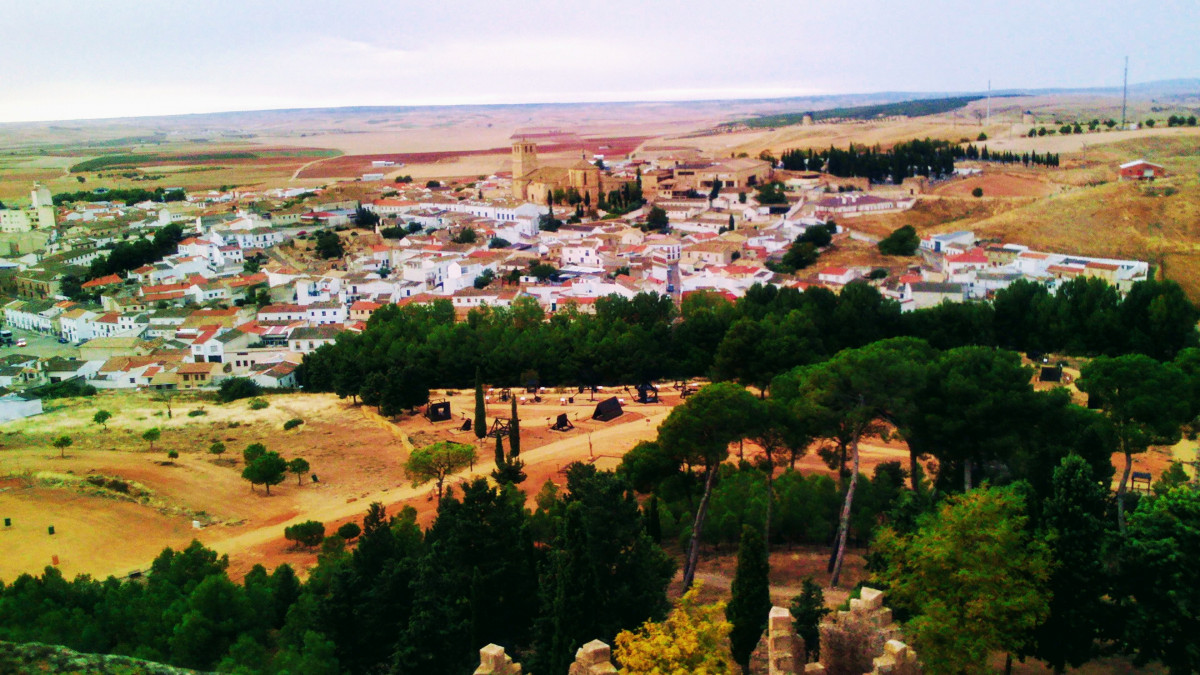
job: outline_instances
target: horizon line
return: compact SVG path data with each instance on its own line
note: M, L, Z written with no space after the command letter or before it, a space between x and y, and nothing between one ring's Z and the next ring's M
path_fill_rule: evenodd
M1117 85L1086 87L1060 87L1014 88L989 90L931 91L885 90L866 92L820 93L801 93L779 96L737 96L702 98L643 98L567 101L528 101L393 104L363 104L210 110L197 112L67 118L31 119L0 121L0 128L10 126L80 122L104 122L246 114L277 113L310 111L385 110L434 108L464 108L477 107L488 108L538 106L634 105L641 104L691 104L733 102L781 102L798 99L828 99L842 97L895 96L912 96L898 102L969 96L1024 96L1114 91L1119 93L1122 87ZM1177 82L1200 82L1200 78L1169 78L1128 84L1129 88Z

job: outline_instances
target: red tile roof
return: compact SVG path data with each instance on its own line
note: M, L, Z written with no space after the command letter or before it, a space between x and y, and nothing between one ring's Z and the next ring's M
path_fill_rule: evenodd
M87 282L81 285L84 288L93 288L122 283L123 281L120 277L115 274L110 274Z

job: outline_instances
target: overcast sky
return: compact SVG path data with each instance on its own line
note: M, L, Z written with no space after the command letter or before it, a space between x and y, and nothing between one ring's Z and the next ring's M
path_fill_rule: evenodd
M465 0L0 0L0 122L326 106L737 98L884 91L960 91L985 89L989 76L995 89L1120 85L1122 58L1129 54L1131 83L1200 75L1200 3L1196 0L1031 2L910 0L711 2L707 0L608 0L604 2Z

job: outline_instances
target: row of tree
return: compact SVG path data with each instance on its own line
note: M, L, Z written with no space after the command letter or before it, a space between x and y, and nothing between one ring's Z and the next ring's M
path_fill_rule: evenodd
M96 258L89 267L85 281L113 274L123 275L129 271L160 260L165 257L177 253L179 243L183 238L183 230L179 225L171 224L158 229L152 238L141 237L116 243L107 254Z
M956 159L975 160L988 162L1014 164L1019 162L1025 166L1036 165L1051 167L1059 167L1059 155L1055 153L1038 154L1037 152L1016 153L1009 151L991 151L986 145L978 149L974 144L968 144L965 148L961 146L955 146Z
M87 202L102 201L121 202L128 206L147 201L163 203L182 201L186 200L186 193L183 189L168 190L158 186L153 191L142 188L113 188L100 192L89 190L83 190L75 192L66 192L55 194L52 199L55 206L66 205L76 202Z
M734 304L714 294L689 294L678 313L669 297L642 293L629 300L614 296L597 300L594 315L563 309L549 318L533 298L518 298L511 307L473 309L466 321L457 322L449 301L379 309L361 334L348 333L305 357L301 379L306 389L389 401L393 413L425 403L430 384L461 388L472 386L477 366L485 381L504 386L614 384L711 375L765 388L776 374L880 339L907 335L925 339L938 350L967 345L997 346L1027 352L1056 352L1083 355L1142 353L1164 360L1196 342L1197 311L1174 282L1147 281L1134 284L1125 297L1101 279L1081 278L1064 283L1055 295L1039 284L1020 281L997 293L992 303L947 304L902 315L897 305L866 283L851 283L838 295L817 286L803 291L756 285Z
M784 151L779 160L783 169L794 171L822 171L838 177L866 177L873 183L891 182L899 184L903 179L915 176L940 177L953 173L957 146L947 141L925 139L897 143L885 151L879 146L861 146L852 144L846 149L831 147L822 151L795 149Z

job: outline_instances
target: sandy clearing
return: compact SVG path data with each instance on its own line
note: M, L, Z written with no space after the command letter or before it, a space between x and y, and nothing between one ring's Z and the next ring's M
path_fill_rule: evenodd
M35 573L52 564L52 556L59 556L58 567L68 579L80 573L100 577L141 568L166 547L182 548L196 535L188 519L166 516L135 503L55 489L17 487L0 491L0 516L12 519L12 527L0 527L0 579L10 581L23 572ZM52 536L48 534L48 526L55 526L56 533ZM136 532L136 537L122 535Z

